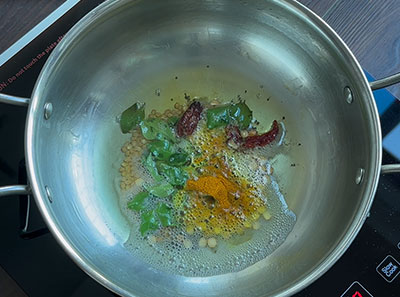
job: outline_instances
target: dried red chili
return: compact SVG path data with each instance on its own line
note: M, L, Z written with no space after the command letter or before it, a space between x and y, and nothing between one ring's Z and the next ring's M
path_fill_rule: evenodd
M279 132L279 127L278 122L274 119L271 129L267 132L263 134L259 135L249 136L244 139L244 144L243 142L242 147L247 148L253 148L261 146L264 146L270 143L275 140Z
M202 111L203 111L203 107L200 102L194 101L188 108L184 113L178 122L177 125L176 131L178 136L180 137L184 136L188 136L192 134L196 128L200 119Z

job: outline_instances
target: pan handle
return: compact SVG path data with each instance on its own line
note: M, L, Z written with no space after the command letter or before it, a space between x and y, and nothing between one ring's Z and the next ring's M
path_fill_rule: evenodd
M399 173L400 173L400 164L389 164L387 165L382 165L381 170L381 174Z
M31 194L31 190L29 186L27 185L9 185L11 186L6 186L0 187L0 197L4 196L15 195L26 195Z
M31 194L30 186L26 185L9 185L11 186L6 186L0 187L0 197L4 196L15 195L26 195ZM0 93L0 103L4 103L19 106L28 106L31 99L27 98L26 98L8 95Z
M371 82L370 81L370 86L373 91L376 90L384 88L400 82L400 72L398 73L384 78Z
M0 103L4 103L13 105L22 106L28 106L30 101L30 99L21 97L13 96L0 93Z
M399 73L371 82L370 83L371 90L376 90L384 88L390 86L394 84L400 83L400 73ZM382 165L381 170L381 174L400 173L400 164L389 164L385 165Z

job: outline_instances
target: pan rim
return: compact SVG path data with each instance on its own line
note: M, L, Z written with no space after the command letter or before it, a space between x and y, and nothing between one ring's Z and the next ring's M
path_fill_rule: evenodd
M108 0L98 6L77 23L67 34L62 41L55 49L44 66L35 85L32 95L31 103L28 110L25 132L25 153L27 160L27 171L36 202L47 225L60 245L75 263L92 278L115 293L125 296L136 296L108 279L94 267L87 263L84 256L74 246L64 234L51 212L51 207L46 201L46 193L40 182L40 169L35 160L35 133L34 128L44 104L40 99L40 95L46 84L51 69L56 66L60 57L81 34L83 30L102 16L107 14L110 8L116 9L132 1L126 0ZM372 118L371 126L374 131L374 147L372 152L375 153L371 162L371 171L367 174L370 181L363 198L358 212L344 237L338 240L338 243L325 259L316 264L307 276L293 281L289 287L282 288L283 291L272 295L281 297L293 295L311 284L331 268L350 246L362 227L371 207L378 184L382 157L382 146L381 131L378 112L371 89L359 63L349 48L339 36L325 21L304 5L294 0L283 0L283 5L287 5L301 13L318 26L328 36L347 58L352 61L355 74L361 79L359 83L364 87L368 97L364 104Z

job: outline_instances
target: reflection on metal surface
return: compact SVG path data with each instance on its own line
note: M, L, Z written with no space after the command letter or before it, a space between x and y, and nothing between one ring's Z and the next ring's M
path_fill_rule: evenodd
M75 203L78 202L82 205L76 207L83 210L92 224L107 242L111 246L115 245L117 242L113 234L105 223L102 214L99 210L96 204L96 201L93 201L87 191L94 188L93 187L92 179L88 179L84 178L87 174L83 168L84 161L79 154L74 153L71 157L71 167L70 169L72 173L75 183L76 191L79 195L79 199L76 199Z
M31 193L30 188L26 185L12 185L8 186L0 187L0 198L1 196L18 195L26 195Z
M346 102L350 104L353 102L353 95L351 90L350 87L345 87L344 90L344 94Z
M47 198L51 204L53 201L53 196L51 191L49 187L47 186L45 186L45 190Z
M13 105L22 106L28 106L30 101L30 99L28 98L26 98L14 96L3 94L0 93L0 103L4 103Z
M382 165L382 169L381 172L382 174L395 173L400 173L400 164L391 164L387 165Z
M356 184L360 184L363 180L365 172L365 169L361 168L360 167L357 171L355 181Z
M372 90L376 90L380 89L385 88L394 84L400 83L400 73L398 73L391 76L380 79L370 83L370 86Z
M45 102L44 109L44 117L47 121L49 119L53 111L53 106L51 102L47 102L46 104Z

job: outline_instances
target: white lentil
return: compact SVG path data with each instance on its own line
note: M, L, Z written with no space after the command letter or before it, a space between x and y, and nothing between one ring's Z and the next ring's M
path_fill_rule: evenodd
M198 244L200 248L201 246L202 248L207 246L207 239L203 237L201 238L200 239Z
M263 214L264 219L266 220L270 220L271 218L271 213L270 215L269 211L265 211Z
M217 240L214 238L212 237L208 239L207 243L210 248L215 248L217 245Z

